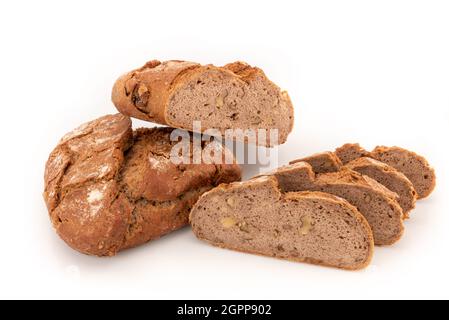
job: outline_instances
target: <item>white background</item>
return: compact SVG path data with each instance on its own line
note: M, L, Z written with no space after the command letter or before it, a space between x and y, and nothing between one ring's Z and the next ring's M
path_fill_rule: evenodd
M449 1L371 1L164 1L2 1L0 5L0 73L1 147L0 298L156 298L163 299L210 298L285 299L344 298L448 298L449 228L448 196L449 76ZM336 147L345 142L359 142L369 149L378 144L403 146L425 155L436 169L438 176L437 188L430 198L420 202L407 223L405 237L395 246L376 249L373 265L361 272L348 272L231 252L211 247L196 240L188 228L142 247L125 252L114 258L103 259L81 255L67 247L52 230L42 198L44 165L48 155L63 134L84 122L115 111L110 99L111 86L119 75L154 58L161 59L182 59L221 65L236 60L243 60L263 68L271 79L289 91L296 109L295 131L281 150L281 162Z

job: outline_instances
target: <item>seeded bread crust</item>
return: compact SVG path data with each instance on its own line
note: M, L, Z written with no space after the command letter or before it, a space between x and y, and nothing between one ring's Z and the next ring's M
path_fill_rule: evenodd
M173 143L170 139L171 128L139 129L133 133L130 118L119 114L104 117L85 124L64 137L50 155L45 171L45 186L44 197L52 223L60 237L72 248L86 254L100 256L111 256L124 249L134 247L167 234L186 225L190 210L201 194L222 183L240 180L240 169L237 165L201 164L174 165L170 160L170 151Z
M214 72L232 80L240 86L249 88L256 80L263 79L272 85L277 91L278 104L283 108L283 113L287 114L287 120L282 123L277 123L273 128L279 129L279 144L284 143L292 130L294 121L293 107L287 92L281 90L273 83L269 81L261 69L250 66L242 62L235 62L222 67L216 67L212 65L201 65L197 63L176 60L163 62L153 60L143 66L120 77L114 85L112 93L112 100L117 109L124 115L177 128L193 131L192 123L186 125L168 115L168 107L175 94L194 79L209 72ZM229 126L234 129L256 129L257 122L250 127ZM224 128L221 128L221 123L216 123L216 127L224 136ZM274 109L269 114L275 116ZM269 140L266 146L271 146ZM220 101L223 103L223 96ZM205 130L210 128L201 128Z
M245 182L227 184L223 184L204 194L196 204L192 210L190 217L193 233L201 240L215 246L240 252L272 257L287 260L350 270L358 270L367 267L372 260L374 249L374 241L371 229L368 223L361 213L344 199L323 192L299 192L285 193L281 192L278 181L275 176L260 176ZM273 199L266 200L274 203L267 204L265 218L272 214L279 215L282 209L270 211L269 206L276 204L281 208L286 208L291 203L311 202L322 209L331 204L343 212L332 212L333 216L345 219L350 219L357 227L364 241L364 256L351 263L343 263L344 258L336 259L342 261L337 263L311 257L299 257L300 253L285 254L284 250L285 243L272 238L266 245L277 249L271 251L254 249L225 242L218 238L222 232L235 228L239 229L238 234L250 236L252 232L256 233L265 232L260 230L255 226L248 225L244 222L234 223L224 220L217 226L222 230L215 230L213 235L209 234L210 226L206 224L204 219L218 220L217 212L225 212L230 215L236 214L231 207L239 204L234 203L234 197L240 195L244 192L249 192L250 197L268 185L271 190ZM329 242L335 245L334 241L340 241L348 235L342 232L339 239L327 239L328 234L319 235L323 242L319 248L320 253L329 251ZM308 231L301 234L305 237L314 232L317 221L313 222L302 220L297 222L303 227ZM212 212L207 211L206 207L211 203L217 203L229 208ZM311 212L307 210L301 214L303 218ZM288 236L289 241L293 242L292 237ZM270 239L270 234L263 235ZM280 237L282 231L278 231ZM356 248L362 251L363 248Z

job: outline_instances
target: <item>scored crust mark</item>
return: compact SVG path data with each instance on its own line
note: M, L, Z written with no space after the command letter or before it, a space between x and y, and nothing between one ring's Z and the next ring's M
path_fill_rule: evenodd
M155 163L153 157L157 156L169 158L171 146L170 138L171 128L142 129L132 133L130 118L120 115L102 117L85 125L64 137L50 156L45 170L45 190L44 195L52 222L61 238L73 248L83 253L101 256L115 255L118 251L135 246L160 237L186 225L190 209L201 194L218 184L240 180L240 168L236 165L202 164L195 167L163 167L167 164ZM156 185L145 181L156 177L161 177ZM178 182L179 187L174 189Z
M142 68L131 72L119 78L114 86L112 94L112 100L119 111L129 116L192 131L194 121L201 121L203 130L214 128L219 130L224 137L226 129L260 129L268 133L270 129L277 129L279 133L279 141L271 141L268 134L266 144L261 140L255 143L271 146L284 143L293 127L293 108L289 96L266 77L262 70L250 66L242 62L237 62L221 67L216 67L212 65L200 65L196 63L181 61L165 61L151 68ZM232 137L236 140L249 141L246 137Z
M334 196L318 192L280 193L276 177L259 177L246 182L223 185L204 194L195 205L190 217L193 231L198 238L218 247L295 261L353 270L364 268L371 262L374 245L371 230L364 217L346 201Z
M346 168L336 172L316 175L310 165L304 162L299 162L294 164L280 168L273 172L267 174L277 178L283 192L314 191L318 191L328 193L343 198L356 207L365 217L373 230L374 237L376 245L391 245L398 241L402 236L404 231L403 218L403 212L397 201L398 196L373 179Z

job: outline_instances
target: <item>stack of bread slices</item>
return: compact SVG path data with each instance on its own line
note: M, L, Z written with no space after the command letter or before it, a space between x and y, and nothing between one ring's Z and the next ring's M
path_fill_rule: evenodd
M430 195L435 186L435 173L424 158L410 151L397 147L377 147L370 153L356 144L347 144L333 152L326 152L293 161L288 165L245 182L223 185L203 195L195 206L190 217L194 232L199 238L221 247L296 261L306 262L352 270L366 267L372 259L374 245L382 246L395 244L404 234L404 220L409 217L417 199L422 199Z

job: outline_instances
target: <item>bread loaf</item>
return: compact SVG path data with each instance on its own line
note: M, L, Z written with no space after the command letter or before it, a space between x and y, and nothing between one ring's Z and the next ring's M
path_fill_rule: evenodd
M171 128L139 129L133 133L130 119L122 115L106 116L86 124L65 136L51 154L47 163L45 173L45 189L44 196L53 225L61 238L74 249L86 254L101 256L115 255L118 251L136 246L157 238L185 226L188 222L189 211L201 194L222 183L240 180L240 170L237 165L205 164L187 164L175 165L170 160L170 153L173 143L170 139Z
M223 137L227 129L261 129L266 135L266 142L261 138L254 142L260 145L271 146L284 143L293 127L294 116L292 104L287 92L283 91L266 77L262 70L241 62L236 62L222 67L218 67L182 61L151 61L141 68L130 72L122 76L116 81L112 93L112 100L118 110L123 114L143 120L171 126L191 131L196 131L193 125L193 121L201 121L201 131L212 128L218 129ZM270 140L270 132L273 128L278 130L278 141ZM243 136L233 137L237 140L249 141Z

